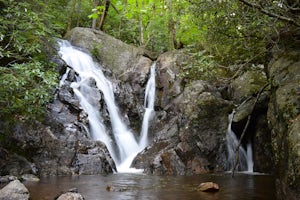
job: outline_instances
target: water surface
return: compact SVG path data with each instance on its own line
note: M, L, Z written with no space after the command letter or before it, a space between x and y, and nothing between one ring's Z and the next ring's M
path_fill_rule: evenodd
M118 174L104 175L78 176L42 178L40 182L34 183L24 183L29 190L32 200L52 200L62 191L66 191L72 188L77 188L79 193L83 195L86 200L99 200L106 199L129 200L135 199L150 200L175 200L173 199L190 200L200 199L207 200L271 200L275 199L275 191L274 178L268 175L240 174L236 174L233 179L230 174L213 174L205 175L183 176L159 176L140 174L128 174L116 173ZM206 193L194 190L200 183L212 180L220 185L220 191L216 193ZM107 187L110 187L110 191L107 191Z

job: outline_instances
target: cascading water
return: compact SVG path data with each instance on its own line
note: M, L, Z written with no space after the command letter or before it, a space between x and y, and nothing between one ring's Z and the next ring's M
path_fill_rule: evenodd
M59 53L64 61L78 74L77 80L79 81L71 83L74 93L80 101L80 104L84 110L88 115L91 137L96 140L99 140L105 143L110 153L116 164L118 172L132 172L137 171L129 168L132 162L137 153L144 149L147 143L147 130L143 131L139 143L135 138L133 133L127 128L119 114L118 108L115 103L113 91L111 82L106 78L98 65L92 60L91 56L75 48L67 41L59 41L60 48ZM91 92L95 89L92 83L95 82L97 87L102 93L109 113L113 134L113 138L108 134L103 122L99 108L91 96ZM149 89L146 89L147 100L148 104L147 108L154 104L155 86L155 65L151 69L151 75L149 81ZM63 85L66 78L65 74L59 84ZM149 116L146 122L142 122L148 125Z
M239 141L236 135L233 131L231 125L232 127L232 122L234 114L234 110L229 116L228 118L229 124L228 122L227 137L226 135L227 145L228 155L227 168L228 170L232 170L236 161L236 152L235 152L238 146ZM252 151L252 147L251 143L247 143L247 152L241 145L238 150L239 158L236 170L241 171L253 172L253 164Z
M148 139L147 134L148 136L148 130L149 122L151 119L154 111L155 93L155 86L156 88L155 79L155 75L156 63L154 63L151 67L151 71L149 80L148 81L146 86L144 103L145 111L143 119L142 127L141 132L139 145L144 148L145 147L146 147L148 143Z

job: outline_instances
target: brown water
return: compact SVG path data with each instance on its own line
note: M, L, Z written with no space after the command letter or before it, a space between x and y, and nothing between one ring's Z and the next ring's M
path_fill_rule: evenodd
M275 200L275 188L273 176L263 175L236 174L233 179L230 174L214 174L206 175L184 176L156 176L140 174L112 174L110 175L76 176L68 177L60 177L42 178L40 182L34 183L25 182L26 187L29 189L32 200L52 200L62 191L66 191L71 188L77 188L79 193L83 195L86 200L99 200L106 199L129 200L135 199L150 200L171 200L175 199L190 200L198 199L209 200ZM193 190L200 184L200 182L212 181L218 183L220 187L220 191L216 193L206 193ZM107 192L107 186L113 188Z

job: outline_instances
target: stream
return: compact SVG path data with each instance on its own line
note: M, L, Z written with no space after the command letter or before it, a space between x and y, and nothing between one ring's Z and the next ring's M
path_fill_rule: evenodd
M210 200L271 200L276 199L275 194L276 194L274 180L273 176L258 174L250 174L236 173L233 179L230 174L223 173L217 174L196 175L190 176L160 176L140 174L124 173L117 173L108 175L86 175L62 177L57 177L41 178L40 182L25 182L26 187L30 190L30 196L32 200L52 200L63 191L66 191L72 188L77 188L79 193L83 195L86 200L116 199L127 200L135 199L164 200L178 199L191 200L197 199ZM206 182L211 181L218 183L220 187L220 191L215 193L207 193L194 190L202 182ZM108 192L107 187L111 187Z

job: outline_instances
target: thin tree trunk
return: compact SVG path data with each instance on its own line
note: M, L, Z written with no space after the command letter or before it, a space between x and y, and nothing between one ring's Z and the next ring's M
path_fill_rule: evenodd
M66 30L67 32L70 31L70 30L72 26L73 17L75 10L76 0L71 0L71 4L70 17L69 17Z
M76 26L79 27L80 23L81 13L81 0L78 0L76 12L77 14Z
M144 44L144 33L143 20L143 16L141 11L144 7L144 1L141 2L141 7L139 6L138 1L139 0L136 0L136 7L138 11L139 9L139 36L140 46L143 46Z
M100 3L99 0L95 0L97 1L93 1L93 5L94 7L93 12L97 13L98 12L97 7L99 4ZM95 19L94 17L92 20L92 29L96 29L97 21L96 17Z
M175 48L176 46L176 26L173 15L173 4L172 0L168 0L169 14L169 20L168 24L169 34L169 49L171 50Z
M101 30L103 30L104 23L110 6L110 0L106 0L105 3L105 8L102 14L101 15L101 16L98 28Z

